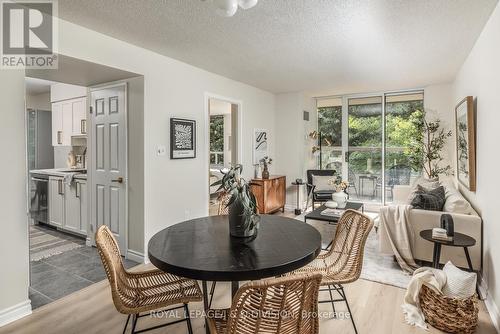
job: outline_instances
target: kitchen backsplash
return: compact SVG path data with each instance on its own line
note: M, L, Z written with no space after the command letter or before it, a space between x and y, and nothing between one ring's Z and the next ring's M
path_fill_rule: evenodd
M58 147L54 147L54 168L67 168L67 161L68 155L72 149L75 155L80 155L84 153L85 147L83 146L56 146Z

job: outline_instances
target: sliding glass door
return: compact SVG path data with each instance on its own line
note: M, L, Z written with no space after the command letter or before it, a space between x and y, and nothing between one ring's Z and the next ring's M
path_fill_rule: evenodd
M348 191L351 199L365 202L380 203L393 202L393 188L400 184L410 184L411 180L420 175L419 166L413 166L410 149L412 140L421 134L416 132L415 124L423 120L423 92L418 91L395 93L385 93L361 96L344 96L317 100L318 120L318 162L321 169L334 169L344 179L348 180L350 185Z
M350 194L352 199L365 201L382 202L381 189L380 189L382 178L382 153L383 131L382 103L383 99L380 95L371 97L353 98L348 98L348 149L347 154L348 160L347 173L350 186Z

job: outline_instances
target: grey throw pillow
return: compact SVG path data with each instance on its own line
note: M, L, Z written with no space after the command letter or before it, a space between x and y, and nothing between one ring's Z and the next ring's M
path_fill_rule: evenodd
M421 186L422 185L417 185L417 189L414 193L414 196L410 204L416 209L420 209L434 211L442 211L443 207L445 203L445 191L443 186L440 186L434 189L427 189Z

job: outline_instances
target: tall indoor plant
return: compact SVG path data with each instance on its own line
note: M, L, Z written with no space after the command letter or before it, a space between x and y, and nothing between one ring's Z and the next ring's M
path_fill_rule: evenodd
M226 206L229 208L229 215L230 235L236 237L250 237L256 234L260 217L257 213L257 206L256 199L252 192L251 193L250 184L241 175L243 166L239 164L232 167L229 171L225 172L221 171L224 177L211 185L214 186L220 185L218 191L224 190L227 196L231 196Z
M425 112L416 112L411 115L411 120L414 126L412 136L413 140L407 150L412 165L415 170L424 170L428 178L435 178L442 174L449 175L453 173L451 165L442 165L443 159L441 153L445 146L448 138L452 136L452 132L446 130L441 127L440 120L436 119L432 121L426 121Z

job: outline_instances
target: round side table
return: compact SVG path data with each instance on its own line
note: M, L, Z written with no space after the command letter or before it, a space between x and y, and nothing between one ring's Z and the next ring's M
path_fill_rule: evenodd
M437 239L432 238L432 229L428 229L420 232L420 236L424 239L430 242L434 242L433 261L433 268L439 268L440 257L441 253L441 246L462 247L464 250L470 272L474 271L468 250L468 247L472 247L476 244L476 240L469 236L461 233L455 232L454 235L453 240L449 241Z
M300 203L300 192L301 186L305 185L305 183L298 183L295 181L291 183L293 184L292 185L296 186L297 202L296 204L295 215L299 215L303 212L302 211Z

